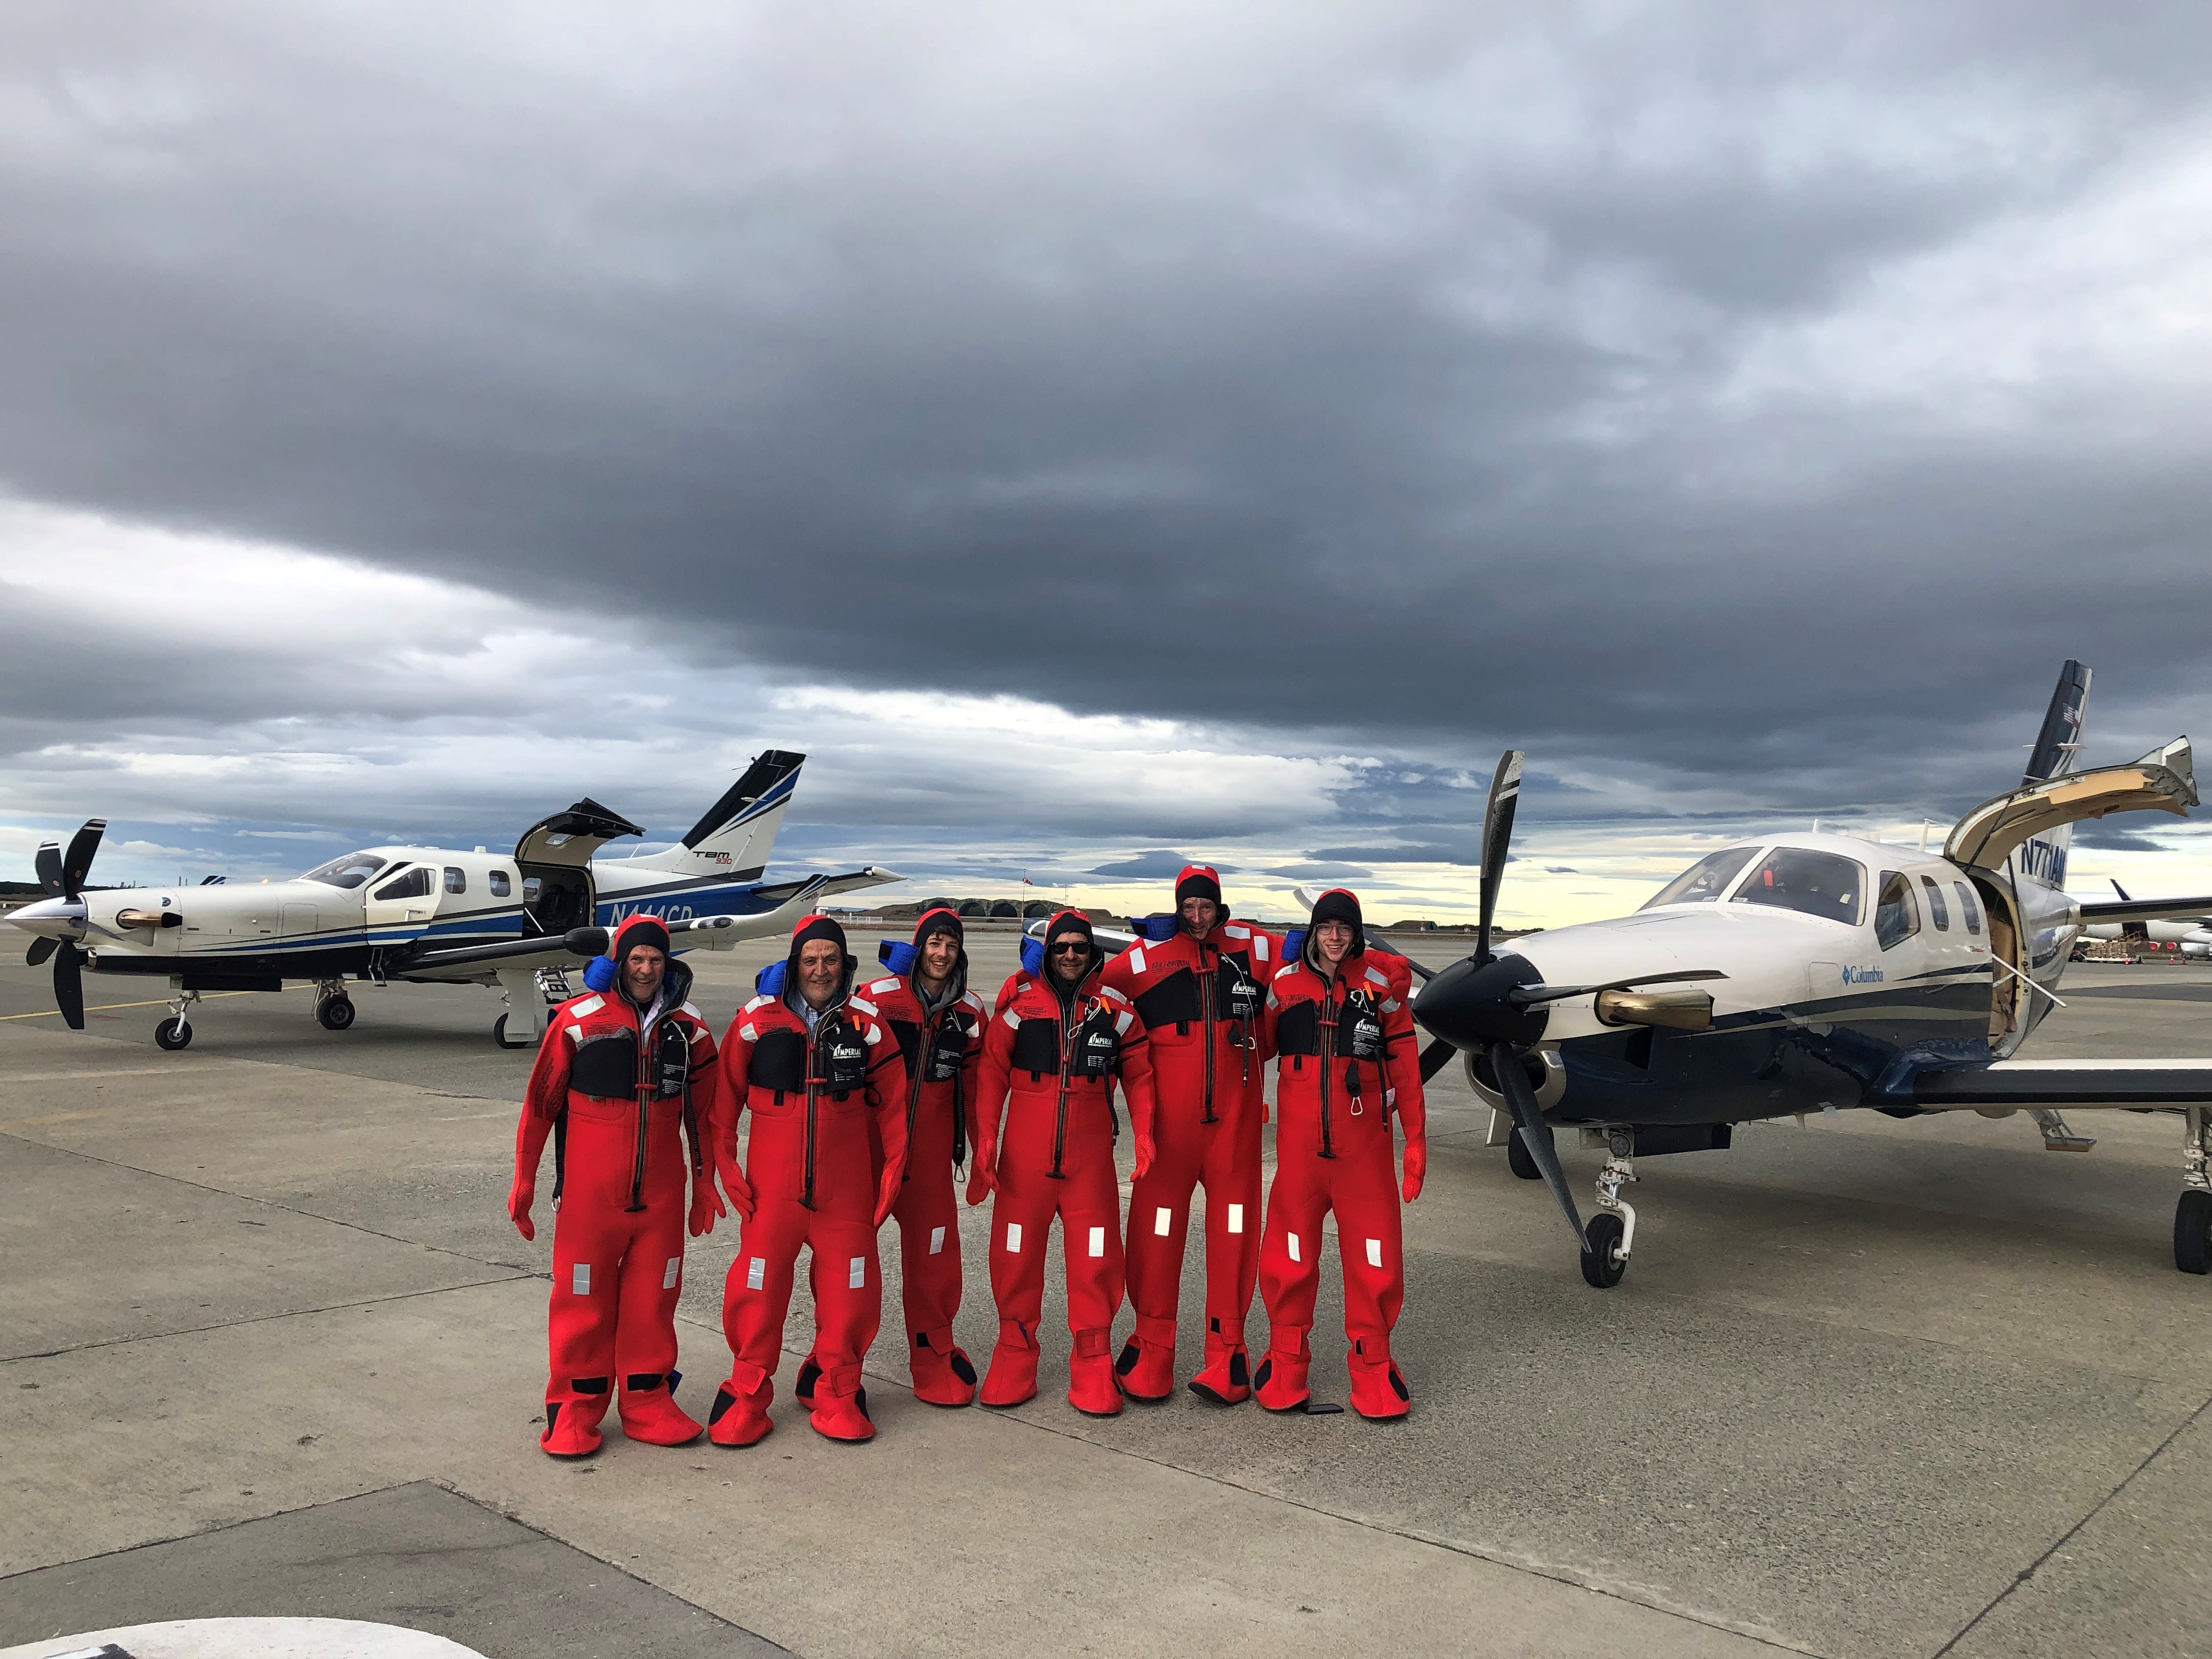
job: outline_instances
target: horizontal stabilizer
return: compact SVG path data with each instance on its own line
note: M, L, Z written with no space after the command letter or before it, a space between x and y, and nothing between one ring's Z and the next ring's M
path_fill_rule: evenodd
M810 889L822 896L902 881L902 875L872 865L854 872L820 877L811 876L787 882L761 885L757 890L761 897L779 903Z
M1989 1065L1923 1072L1912 1079L1912 1103L1930 1110L2008 1106L2037 1108L2132 1108L2176 1107L2212 1103L2212 1059L1998 1061Z

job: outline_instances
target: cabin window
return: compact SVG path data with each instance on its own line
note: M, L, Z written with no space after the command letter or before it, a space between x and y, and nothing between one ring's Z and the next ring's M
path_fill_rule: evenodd
M375 890L373 896L379 900L394 900L429 896L431 890L431 872L428 866L416 866Z
M443 890L449 894L458 895L465 893L467 885L465 872L460 867L447 866L443 869Z
M1940 885L1931 878L1924 874L1919 878L1927 896L1929 912L1935 928L1938 931L1948 931L1948 908Z
M1761 904L1855 925L1860 920L1865 872L1856 861L1828 853L1799 848L1780 848L1770 852L1735 893L1733 902Z
M512 891L509 873L502 870L491 871L489 878L490 892L495 897L507 897Z
M387 860L370 852L356 852L337 858L306 873L301 879L319 882L345 890L357 889L385 866Z
M1642 908L1646 908L1680 903L1715 902L1757 850L1752 847L1723 849L1701 859L1666 885Z
M1965 882L1954 881L1952 884L1959 898L1963 921L1969 934L1978 936L1981 931L1978 909L1972 890Z
M1919 915L1909 878L1899 872L1883 872L1875 923L1878 942L1882 949L1888 950L1920 930Z

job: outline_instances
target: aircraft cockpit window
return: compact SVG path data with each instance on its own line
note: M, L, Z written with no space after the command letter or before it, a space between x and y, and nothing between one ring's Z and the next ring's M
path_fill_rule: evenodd
M1715 852L1698 860L1662 889L1643 908L1650 908L1673 904L1716 902L1757 849L1751 848L1734 848Z
M428 896L431 891L431 872L429 867L418 866L406 872L375 891L372 896L379 900L392 900Z
M307 872L301 879L316 881L345 890L356 889L373 878L388 861L377 855L365 851L346 854Z
M1886 951L1919 931L1919 915L1909 878L1899 872L1884 872L1875 923L1878 943Z
M1971 889L1966 883L1955 881L1952 884L1959 899L1966 931L1972 935L1978 936L1981 931L1978 909Z
M459 867L447 866L443 868L443 887L446 893L458 895L465 893L466 890L466 878L465 871Z
M494 870L489 874L489 880L491 895L496 897L505 897L510 896L511 884L509 874L502 870Z
M1919 878L1927 896L1930 915L1936 931L1948 931L1949 926L1947 904L1940 886L1932 878L1923 874Z
M1855 925L1860 919L1865 871L1856 861L1828 853L1800 848L1776 848L1745 880L1733 902L1762 904Z

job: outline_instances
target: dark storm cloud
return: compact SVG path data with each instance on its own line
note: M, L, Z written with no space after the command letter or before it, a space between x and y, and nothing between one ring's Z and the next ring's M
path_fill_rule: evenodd
M641 9L610 27L585 12L535 11L513 26L446 9L141 9L130 22L55 3L15 20L0 179L0 483L33 497L315 547L664 627L671 653L786 675L1044 697L1069 707L1311 731L1330 742L1482 767L1509 740L1543 768L1627 781L1634 791L1530 784L1537 816L1620 818L1771 805L1956 811L1997 788L2066 655L2102 668L2090 732L2156 740L2141 709L2205 683L2203 386L2090 380L2051 405L2014 373L1986 419L1921 407L1959 375L1881 273L1972 250L2148 178L2207 118L2202 8L1676 6L1626 11L1407 4L1306 13L1178 11L1085 28L1031 15ZM1316 860L1473 861L1481 793L1381 775L1337 804L1358 841ZM181 641L89 689L29 672L6 688L23 717L107 719L138 703L225 719L255 690L193 675ZM1803 332L1896 303L1909 341L1876 397L1848 380L1866 354ZM2138 419L2171 441L2094 441Z
M1158 850L1093 866L1086 873L1112 878L1142 878L1174 880L1193 860L1178 853L1166 850ZM1217 870L1231 867L1216 866Z

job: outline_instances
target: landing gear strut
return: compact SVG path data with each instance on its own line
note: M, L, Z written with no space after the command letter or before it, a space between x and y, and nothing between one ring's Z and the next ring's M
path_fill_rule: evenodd
M325 1029L335 1032L348 1030L355 1022L356 1009L346 992L341 980L319 981L315 1013L318 1021Z
M157 1024L155 1033L157 1046L167 1051L181 1050L188 1046L192 1037L188 1011L200 998L199 992L179 989L172 1000L172 1017Z
M1581 1265L1585 1281L1595 1288L1611 1288L1620 1282L1628 1266L1636 1222L1634 1208L1619 1196L1621 1187L1638 1179L1633 1170L1634 1130L1627 1127L1609 1130L1607 1139L1609 1156L1597 1179L1595 1200L1600 1211L1587 1223Z
M2177 1206L2174 1231L2174 1260L2179 1271L2202 1275L2212 1271L2212 1115L2200 1105L2185 1108L2185 1189Z

